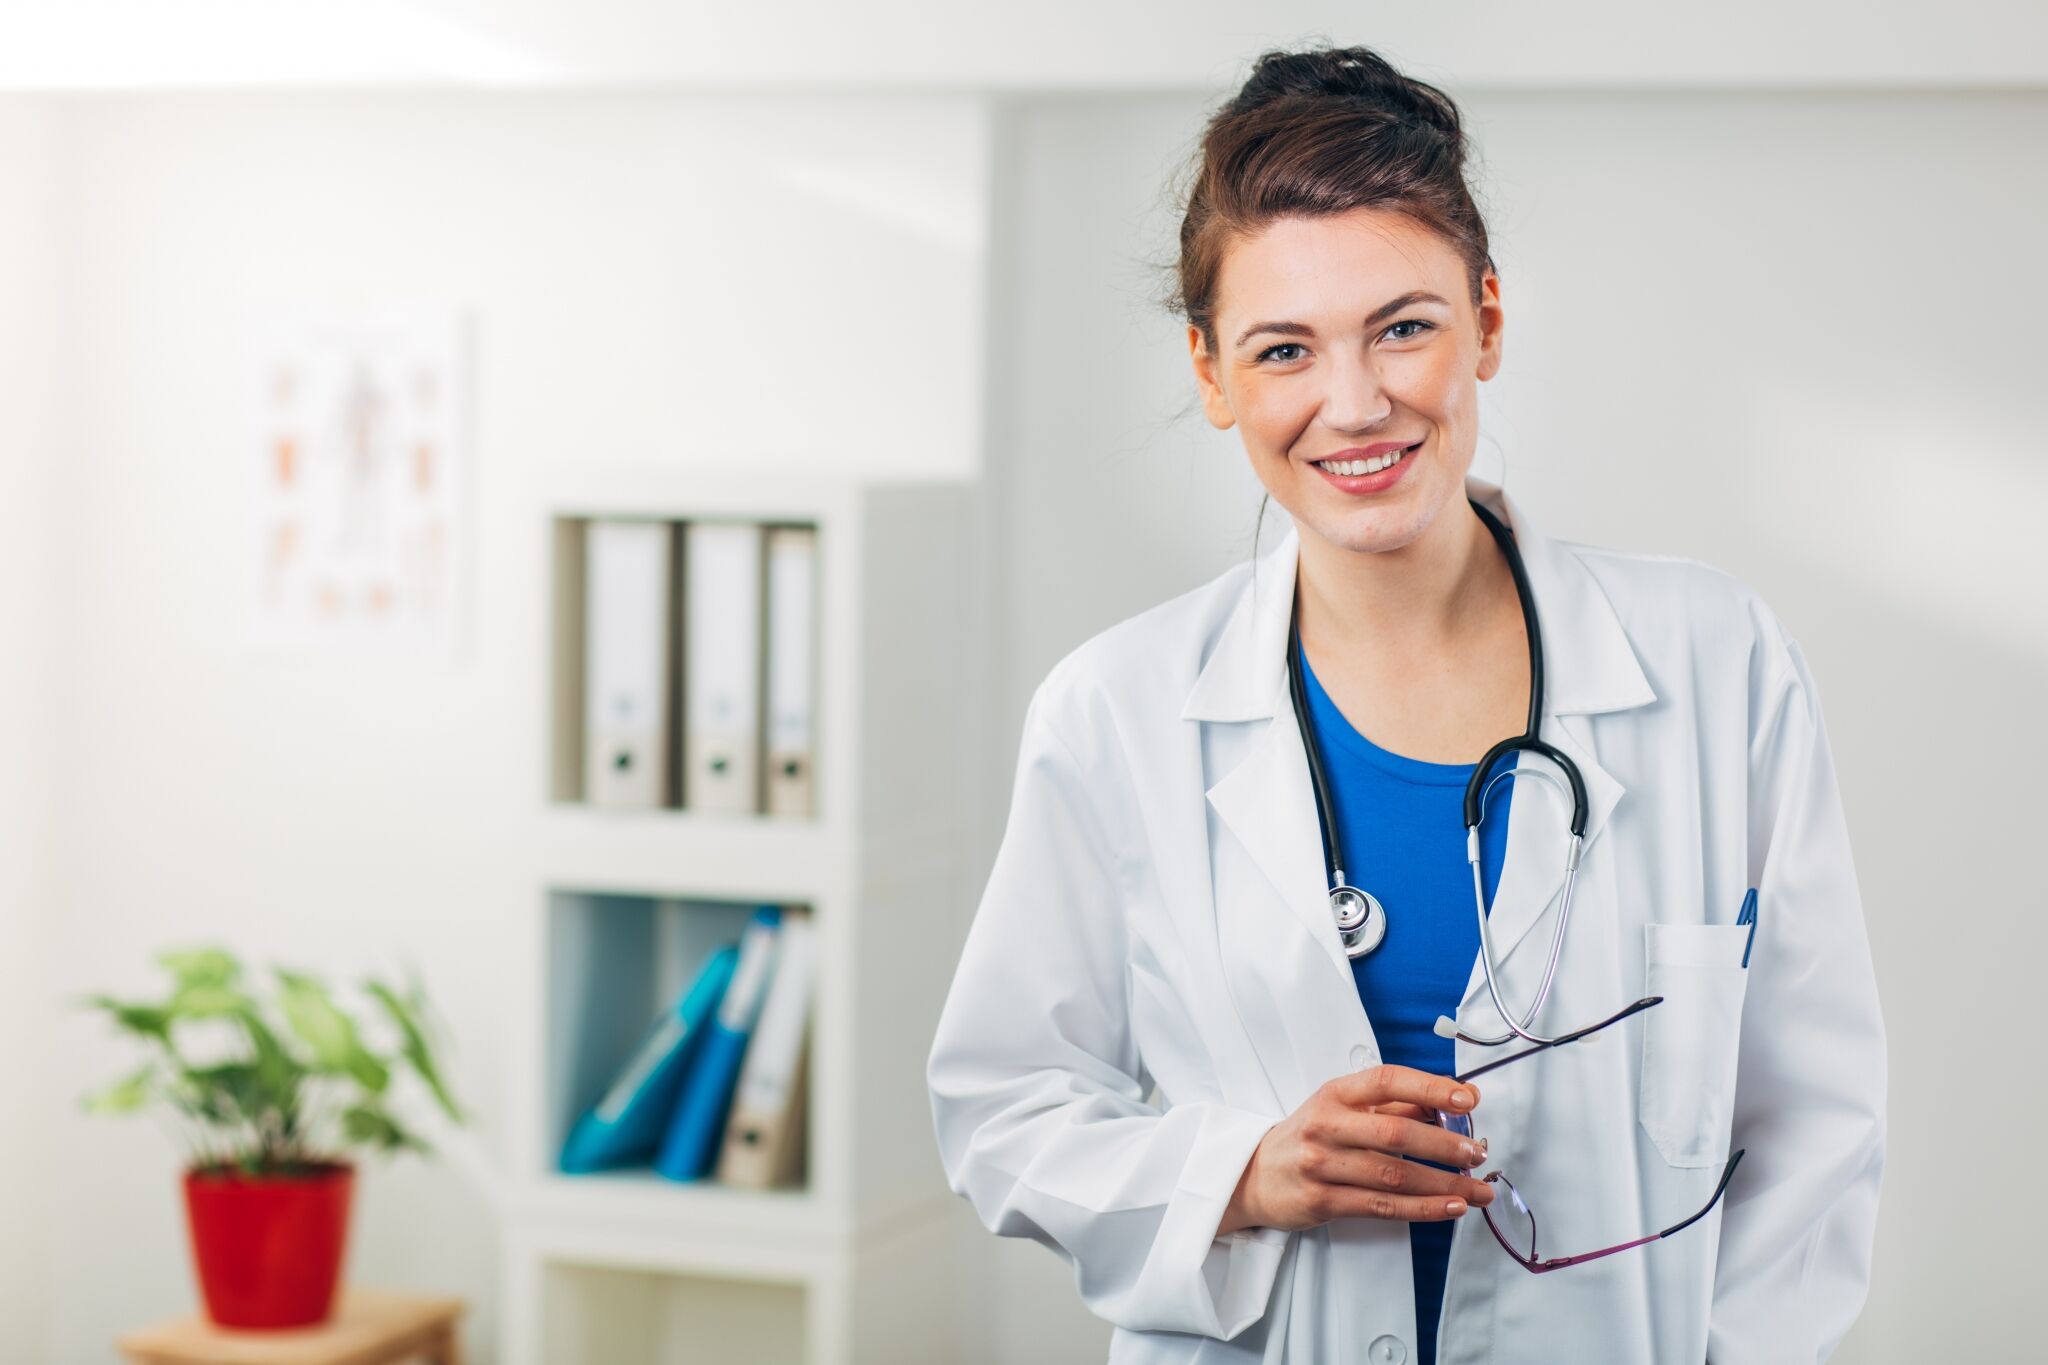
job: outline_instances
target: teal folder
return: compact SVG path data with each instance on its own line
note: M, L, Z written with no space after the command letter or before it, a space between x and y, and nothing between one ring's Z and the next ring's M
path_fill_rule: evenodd
M713 954L682 999L659 1020L598 1104L578 1121L560 1156L560 1170L575 1175L652 1160L713 1014L730 984L738 957L737 945L728 944Z

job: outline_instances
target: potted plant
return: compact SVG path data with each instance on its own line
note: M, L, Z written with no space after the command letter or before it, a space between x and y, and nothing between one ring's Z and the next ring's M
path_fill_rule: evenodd
M209 1318L224 1327L277 1328L317 1324L331 1313L344 1252L354 1172L348 1151L430 1150L392 1108L394 1080L409 1070L452 1122L464 1120L435 1063L424 995L415 978L402 993L374 978L361 982L369 1010L347 1011L314 976L277 967L270 990L253 989L235 956L216 947L164 952L155 959L171 975L170 993L160 1001L124 1001L97 994L83 1001L150 1046L151 1056L138 1070L83 1101L92 1113L130 1113L155 1105L179 1118L189 1148L182 1184L197 1275Z

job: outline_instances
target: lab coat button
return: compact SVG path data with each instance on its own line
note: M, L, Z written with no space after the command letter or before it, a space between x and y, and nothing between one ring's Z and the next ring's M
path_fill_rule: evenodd
M1355 1068L1363 1068L1367 1063L1370 1053L1364 1045L1355 1045L1349 1053L1351 1065Z
M1388 1335L1383 1335L1373 1341L1369 1349L1369 1359L1379 1365L1398 1365L1406 1359L1407 1352L1405 1346L1398 1338Z

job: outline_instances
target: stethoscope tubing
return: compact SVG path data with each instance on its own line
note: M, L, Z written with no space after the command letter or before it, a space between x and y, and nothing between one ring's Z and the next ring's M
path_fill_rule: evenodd
M1479 1046L1498 1046L1516 1038L1547 1045L1557 1042L1528 1030L1552 987L1571 904L1589 806L1582 776L1573 760L1539 737L1544 681L1541 631L1522 559L1511 532L1478 501L1467 499L1506 557L1522 608L1530 654L1530 704L1526 732L1495 743L1475 767L1465 794L1463 806L1483 962L1490 998L1511 1032L1490 1039L1458 1031L1453 1020L1439 1019L1438 1031ZM1525 750L1550 759L1567 778L1572 809L1563 898L1545 975L1532 1005L1519 1021L1503 1000L1496 978L1480 858L1480 825L1493 783L1529 774L1558 786L1557 779L1546 771L1509 768L1488 778L1489 770L1500 757ZM1348 957L1359 958L1374 950L1384 933L1383 922L1375 936L1369 923L1358 923L1340 906L1364 902L1385 920L1376 900L1345 882L1336 818L1318 748L1314 742L1299 658L1299 592L1291 608L1288 650L1290 693L1307 757L1330 884L1331 903L1340 916L1340 932Z

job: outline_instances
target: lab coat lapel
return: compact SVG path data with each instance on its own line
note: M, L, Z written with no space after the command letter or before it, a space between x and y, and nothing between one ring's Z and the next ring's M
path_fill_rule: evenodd
M1573 919L1589 882L1584 867L1627 789L1598 761L1590 715L1643 705L1656 699L1619 619L1591 572L1569 546L1541 534L1498 486L1468 478L1468 493L1497 513L1513 532L1521 551L1543 638L1546 693L1538 734L1575 762L1586 786L1588 810ZM1540 780L1511 779L1495 787L1486 807L1493 812L1513 787L1505 857L1489 914L1493 950L1511 1008L1525 1008L1539 982L1562 899L1570 813L1569 783L1549 760L1524 752L1518 756L1517 770L1542 769L1558 776L1563 792ZM1498 1024L1480 957L1476 954L1461 1005L1461 1017L1467 1028L1494 1029ZM1540 923L1545 928L1526 972L1511 966L1515 953ZM1484 1001L1477 1015L1462 1013Z
M1544 770L1555 774L1566 789L1562 792L1539 780L1513 779L1496 786L1487 804L1496 819L1500 804L1512 785L1507 845L1489 916L1493 952L1504 983L1522 979L1510 966L1516 950L1539 922L1546 926L1538 945L1546 948L1555 929L1554 912L1563 896L1570 813L1569 783L1546 758L1526 753L1519 755L1518 770ZM1589 798L1581 871L1575 895L1575 911L1587 887L1583 866L1626 788L1599 763L1584 732L1583 716L1560 716L1546 706L1540 735L1573 760L1580 770ZM1469 1028L1478 1020L1494 1020L1483 965L1476 954L1461 1008L1483 1000L1488 1014L1464 1017ZM1525 1008L1542 976L1540 962L1527 986L1506 992L1511 1006ZM1536 956L1547 962L1547 951Z
M1320 833L1302 735L1286 697L1285 649L1299 535L1291 529L1277 547L1262 557L1182 711L1184 719L1249 724L1220 728L1208 737L1218 778L1207 790L1207 802L1224 831L1241 845L1247 859L1218 857L1214 892L1219 950L1235 1004L1282 1107L1292 1109L1327 1078L1358 1066L1351 1049L1370 1037L1369 1025L1328 907Z
M1329 908L1322 847L1309 770L1299 728L1291 708L1278 712L1259 729L1246 756L1207 792L1212 807L1272 884L1348 991L1356 988Z

